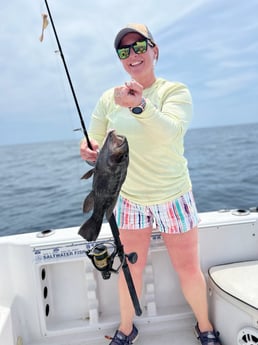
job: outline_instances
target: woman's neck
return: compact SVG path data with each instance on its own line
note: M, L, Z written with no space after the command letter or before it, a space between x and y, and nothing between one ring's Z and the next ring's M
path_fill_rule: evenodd
M148 74L150 75L140 77L139 75L139 78L132 78L135 80L140 84L142 85L144 89L151 87L155 82L156 81L156 77L155 74Z

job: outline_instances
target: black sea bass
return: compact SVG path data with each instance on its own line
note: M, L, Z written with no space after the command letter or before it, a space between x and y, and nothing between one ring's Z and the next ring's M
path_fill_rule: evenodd
M103 146L98 156L95 167L82 176L82 179L89 179L94 173L92 186L92 190L86 198L84 202L83 209L85 213L93 209L92 216L79 228L79 234L88 241L95 241L99 234L103 220L105 214L108 221L111 216L114 208L122 185L126 176L129 159L129 149L126 137L119 135L112 129L107 135Z

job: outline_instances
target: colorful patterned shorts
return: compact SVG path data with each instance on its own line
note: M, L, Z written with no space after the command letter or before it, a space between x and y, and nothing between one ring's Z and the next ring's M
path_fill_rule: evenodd
M116 217L117 224L120 229L138 230L153 226L153 222L157 229L162 232L172 234L184 233L196 227L200 221L192 192L190 191L177 199L166 203L147 206L142 205L131 202L123 197L119 196L114 213Z

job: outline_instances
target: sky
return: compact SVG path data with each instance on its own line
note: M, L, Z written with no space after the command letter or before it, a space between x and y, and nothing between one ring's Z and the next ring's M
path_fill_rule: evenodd
M132 1L104 0L87 1L83 0L48 0L49 5L83 118L88 127L91 113L98 99L105 90L111 87L124 84L130 78L125 74L113 48L113 41L117 32L129 22L146 23L159 47L160 55L156 68L156 75L170 80L183 82L189 87L192 94L194 107L194 116L191 124L192 128L220 126L258 122L258 0L160 0ZM65 72L60 55L56 52L57 46L51 25L45 30L43 43L39 41L42 25L42 14L47 13L44 1L38 0L11 0L0 3L0 145L72 139L80 138L83 134L72 130L81 126L79 118Z

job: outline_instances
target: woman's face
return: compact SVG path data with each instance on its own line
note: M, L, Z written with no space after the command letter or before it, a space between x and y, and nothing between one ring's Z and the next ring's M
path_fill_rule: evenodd
M128 58L121 60L124 68L129 75L134 79L140 82L145 79L150 79L149 78L154 76L154 62L158 54L158 50L157 46L151 47L148 45L146 53L136 54L132 48L130 50L130 54ZM129 33L123 37L120 43L120 47L132 44L137 41L144 39L140 34L134 33Z

